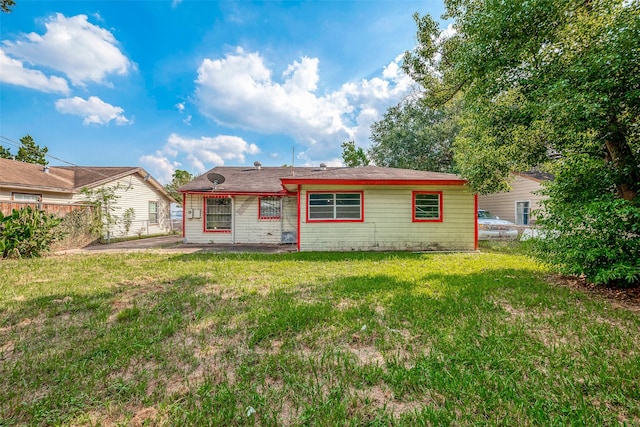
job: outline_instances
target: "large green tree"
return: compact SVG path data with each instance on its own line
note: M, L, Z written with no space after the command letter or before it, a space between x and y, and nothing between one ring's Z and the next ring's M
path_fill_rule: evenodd
M26 135L20 139L21 146L18 150L15 160L24 162L45 165L49 164L46 158L48 150L47 146L41 147L35 143L34 139L30 135Z
M424 87L426 105L438 109L460 94L463 104L461 130L454 147L457 167L476 190L484 193L506 188L509 172L544 166L557 177L547 190L549 196L542 222L549 231L543 251L550 259L574 273L583 273L596 282L634 282L640 278L640 222L638 194L640 182L640 3L636 0L502 0L445 0L446 18L453 21L453 32L444 33L430 16L416 16L419 46L405 55L404 69ZM611 217L615 219L615 236L608 232ZM568 255L568 247L580 248Z
M371 138L372 144L368 151L369 157L376 165L390 167L441 172L451 172L453 165L453 156L452 145L458 129L456 122L456 115L458 104L452 102L448 106L437 109L425 108L418 99L410 98L389 109L382 118L371 126Z
M177 202L182 203L182 194L178 190L179 188L188 183L194 179L193 175L187 171L178 169L174 171L171 182L164 187Z
M367 166L370 162L368 158L366 153L362 147L357 147L354 141L347 141L342 144L342 157L344 162L346 166L350 167L354 167Z

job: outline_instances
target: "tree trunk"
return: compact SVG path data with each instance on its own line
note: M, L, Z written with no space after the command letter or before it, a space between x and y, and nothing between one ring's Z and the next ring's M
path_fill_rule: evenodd
M628 170L628 172L618 184L617 187L618 192L623 199L630 201L636 199L638 192L638 188L640 181L640 167L637 162L630 147L623 138L611 138L605 142L608 153L614 166L618 170Z

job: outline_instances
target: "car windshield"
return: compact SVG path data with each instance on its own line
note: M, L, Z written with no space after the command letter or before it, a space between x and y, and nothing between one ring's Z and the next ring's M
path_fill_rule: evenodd
M478 218L481 219L497 219L494 215L487 211L478 211Z

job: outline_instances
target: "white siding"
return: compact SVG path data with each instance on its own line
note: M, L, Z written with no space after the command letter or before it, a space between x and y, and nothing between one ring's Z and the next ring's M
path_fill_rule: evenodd
M363 195L364 203L364 222L307 222L306 215L307 191L353 191L354 187L314 187L308 186L303 189L301 196L301 214L300 247L301 251L312 251L335 250L341 251L362 250L475 250L475 206L474 195L468 192L466 187L458 186L388 187L365 187ZM442 191L443 215L443 222L413 222L412 191Z
M538 181L522 177L516 175L510 184L512 188L511 191L478 196L479 209L484 209L501 218L516 223L516 202L529 201L531 213L541 207L540 203L544 198L538 194L533 194L540 190L541 186ZM535 223L535 215L531 214L530 219L530 223Z
M145 181L137 173L111 182L101 187L108 188L115 188L116 197L111 213L115 218L116 224L110 226L108 231L111 238L115 238L140 235L146 235L167 233L171 231L170 216L170 204L168 199L159 191ZM150 223L149 218L149 205L152 201L158 203L158 223ZM128 233L123 222L123 215L129 207L133 209L134 215ZM86 201L84 193L74 194L74 201Z
M232 201L232 209L233 215L231 232L205 232L206 210L203 196L187 194L185 210L185 238L188 243L224 243L277 244L281 243L282 232L296 232L297 218L296 214L297 206L296 197L284 197L282 203L282 219L262 220L258 216L259 202L259 196L233 196ZM200 209L200 218L189 218L188 209Z

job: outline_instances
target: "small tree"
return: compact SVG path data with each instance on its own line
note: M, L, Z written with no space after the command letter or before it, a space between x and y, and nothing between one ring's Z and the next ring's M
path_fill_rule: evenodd
M103 240L106 235L106 240L110 242L112 227L118 224L121 219L114 213L117 208L115 201L119 198L115 191L119 189L119 185L114 186L104 187L93 189L84 188L80 191L85 195L87 202L94 206L91 232L97 235Z
M48 163L45 157L48 151L48 147L41 147L35 143L33 139L30 135L26 135L19 140L23 144L19 149L15 159L16 160L28 163L47 165Z

